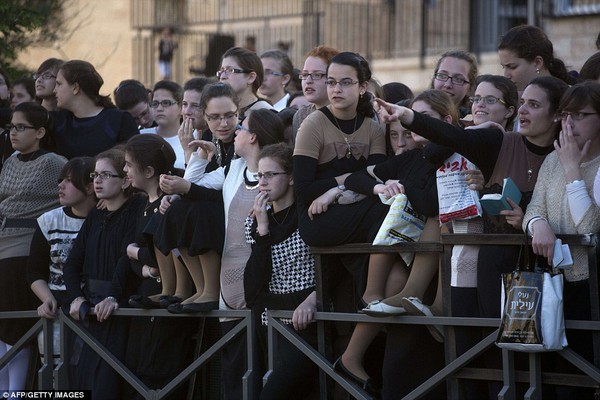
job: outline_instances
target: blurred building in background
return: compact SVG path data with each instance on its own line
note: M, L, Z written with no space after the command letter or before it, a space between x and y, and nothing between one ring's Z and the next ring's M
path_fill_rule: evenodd
M502 73L495 50L499 36L513 26L524 23L534 24L544 29L554 44L556 56L565 60L569 68L578 70L586 59L596 51L595 42L600 26L600 5L597 0L276 0L107 0L99 3L89 0L72 0L71 14L72 34L62 42L31 49L22 56L21 61L34 69L47 57L61 57L65 59L85 59L96 65L105 80L104 94L111 92L121 79L135 78L151 86L158 78L158 39L161 29L167 26L173 27L179 44L173 63L174 80L181 83L195 75L213 75L219 65L221 53L232 45L252 47L259 53L269 49L278 48L286 50L296 66L301 67L304 54L316 45L325 44L344 50L358 51L370 61L377 79L383 83L400 80L417 92L428 87L435 62L443 52L452 49L468 50L479 56L482 73Z

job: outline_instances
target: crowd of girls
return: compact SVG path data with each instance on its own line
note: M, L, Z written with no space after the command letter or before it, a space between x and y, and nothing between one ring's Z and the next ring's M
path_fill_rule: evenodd
M138 80L124 80L113 92L118 108L100 92L103 80L91 63L48 59L37 70L32 93L30 80L15 83L9 132L2 143L3 165L0 175L0 279L3 311L36 309L40 317L55 319L61 311L84 327L150 389L160 389L183 371L192 359L196 319L156 317L114 318L113 313L122 307L164 308L173 313L201 314L215 310L252 310L255 324L254 365L248 365L246 333L235 336L220 354L222 397L230 399L242 398L246 388L263 399L310 398L318 392L317 367L287 340L279 344L275 367L263 386L259 381L267 371L268 310L293 310L292 318L284 320L310 345L316 346L316 324L312 324L317 305L315 263L309 247L372 242L389 209L378 197L405 193L415 212L428 218L420 240L437 241L441 232L529 233L539 264L551 261L555 235L593 233L599 230L600 132L600 82L578 82L554 56L552 44L539 28L520 25L499 38L498 54L505 76L479 75L475 56L455 49L441 55L432 72L431 89L414 95L401 84L379 86L362 55L319 45L308 53L299 75L306 106L278 114L292 99L285 89L295 77L290 59L280 51L265 51L261 56L238 46L224 52L217 78L194 78L182 85L164 79L148 90ZM320 299L326 307L380 317L395 315L444 315L438 254L417 252L412 261L395 253L324 257L332 298ZM336 372L372 395L390 399L405 395L444 364L442 327L384 325L385 318L352 327L336 324L331 361ZM500 276L519 263L518 248L490 246L455 246L451 260L451 316L499 318ZM443 162L457 152L475 166L465 172L465 185L483 194L501 192L504 178L511 177L523 196L502 214L440 224L436 172ZM95 399L143 398L77 335L67 334L64 350L71 389L91 389ZM565 271L565 316L569 319L590 319L589 274L586 254L573 248L574 266ZM28 372L37 361L35 348L29 343L0 372L0 392L28 387ZM0 324L0 355L7 353L34 321L16 320ZM491 383L461 385L464 398L494 398L500 389ZM464 353L487 332L457 327L457 352ZM590 398L586 388L543 387L548 398ZM567 331L572 349L589 359L590 333ZM9 107L7 75L0 69L0 106ZM221 335L228 335L240 321L233 318L220 318ZM374 357L369 349L385 333L385 357ZM593 79L599 62L592 56L580 73ZM487 354L480 364L496 367L497 354ZM560 361L552 362L551 372L571 372ZM182 399L187 387L182 386L169 396ZM418 357L428 360L417 369L409 365ZM437 388L433 396L444 396L444 388ZM243 380L249 367L253 376Z

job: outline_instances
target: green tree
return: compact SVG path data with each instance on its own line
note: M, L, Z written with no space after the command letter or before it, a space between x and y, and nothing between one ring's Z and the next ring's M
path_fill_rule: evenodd
M65 0L0 0L0 63L12 79L28 72L18 61L18 55L20 51L35 43L46 42L57 40L63 32L64 26L62 19Z

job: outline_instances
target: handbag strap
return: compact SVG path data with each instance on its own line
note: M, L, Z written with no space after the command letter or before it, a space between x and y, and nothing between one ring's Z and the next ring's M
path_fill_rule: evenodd
M517 263L516 271L525 271L529 269L529 253L528 236L526 230L523 235L523 242L520 247L519 252ZM523 268L521 265L521 257L523 254Z

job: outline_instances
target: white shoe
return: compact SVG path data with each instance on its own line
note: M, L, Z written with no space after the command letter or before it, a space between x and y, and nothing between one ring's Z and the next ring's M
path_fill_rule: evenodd
M406 313L406 310L402 307L398 307L387 305L381 300L378 301L370 302L366 308L362 309L362 313L370 316L377 317L388 317L401 315Z
M415 297L404 297L400 300L403 306L408 314L416 316L427 316L432 317L434 316L429 307L423 304L419 298ZM445 342L444 341L444 337L443 328L438 325L426 325L435 340L441 343Z

